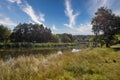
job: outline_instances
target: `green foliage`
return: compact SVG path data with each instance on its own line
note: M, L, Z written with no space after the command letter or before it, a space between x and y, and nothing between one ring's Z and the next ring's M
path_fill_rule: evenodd
M111 10L103 7L102 7L100 8L99 8L97 12L94 14L96 15L93 19L91 23L92 23L93 26L92 29L95 34L97 38L96 40L97 42L101 42L101 40L105 40L104 41L106 45L106 47L110 47L111 43L113 43L113 40L115 40L115 35L119 33L120 31L120 17L119 16L115 16L115 14L113 14Z
M60 38L59 35L55 34L57 35L53 34L52 37L52 38L51 42L57 42L55 43L60 42Z
M73 35L65 33L63 34L55 34L57 35L52 34L50 29L46 27L42 26L44 25L34 24L29 23L31 24L29 24L25 23L21 24L21 23L17 25L14 29L11 35L10 36L11 41L14 42L31 42L40 43L55 42L61 42L65 43L72 42L73 41L72 36Z
M64 33L62 34L57 34L57 35L59 38L59 42L66 43L73 42L73 36L70 34Z
M5 43L8 39L11 32L8 28L2 25L0 25L0 42L4 42L5 40Z
M72 42L72 35L70 34L65 34L61 35L61 41L65 43L66 42Z
M73 38L74 42L88 42L92 40L90 39L94 36L90 35L73 35Z
M18 24L14 29L11 35L10 34L11 41L16 42L40 42L38 43L45 42L50 42L52 38L52 34L50 29L46 28L42 25L34 24L29 24L26 23L22 24Z
M3 44L5 43L0 43L0 48L12 48L10 49L15 48L63 48L63 47L67 48L71 48L75 46L77 44L75 43L38 43L24 42L18 42L20 43L16 42L18 43L9 43Z

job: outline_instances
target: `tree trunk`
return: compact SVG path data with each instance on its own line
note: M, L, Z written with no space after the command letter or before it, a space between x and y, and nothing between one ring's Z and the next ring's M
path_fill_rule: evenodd
M109 48L110 48L110 44L108 43L106 43L106 47Z

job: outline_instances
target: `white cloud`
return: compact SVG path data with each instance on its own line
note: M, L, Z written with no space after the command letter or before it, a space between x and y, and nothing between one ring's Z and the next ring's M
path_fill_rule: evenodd
M95 12L96 12L98 8L103 7L105 7L112 10L114 12L112 13L116 13L115 14L120 16L120 7L119 9L120 3L117 1L119 0L90 0L87 4L88 9L88 13L93 16Z
M46 16L42 13L40 13L39 16L39 20L42 22L46 21L45 20L44 16Z
M80 13L74 13L74 12L71 6L70 1L71 0L65 0L65 7L66 5L65 13L66 15L69 19L69 24L63 24L68 27L70 28L68 29L67 29L64 31L62 32L66 32L74 35L80 35L78 34L85 35L93 34L92 31L92 25L89 23L85 24L81 24L81 25L77 27L76 22L77 21L75 21L77 17L79 14ZM105 3L107 2L102 3L105 5L107 5ZM96 1L97 3L97 0ZM75 26L76 26L76 27L75 28Z
M105 7L109 8L113 5L114 1L115 0L90 0L90 2L89 0L87 4L88 12L90 15L94 15L94 14L97 10L97 9L101 7Z
M22 10L24 12L30 17L32 21L36 23L41 24L45 21L44 15L45 14L41 13L38 15L37 15L31 5L28 4L26 0L24 5L23 3L22 5L22 1L20 0L7 0L12 3L17 3L18 5Z
M0 24L2 24L8 26L16 26L17 24L12 21L9 17L6 17L1 14L0 15Z
M35 14L35 12L32 7L33 6L30 6L27 2L26 5L21 6L22 10L32 19L35 23L41 24L45 21L44 16L44 14L40 13L39 16Z
M64 32L67 32L67 33L73 34L73 35L93 35L93 32L92 32L92 25L90 23L82 24L79 27L75 27L73 29L67 29ZM63 31L62 32L63 32Z
M109 7L109 0L98 0L99 3L100 1L99 6L101 6Z
M109 9L112 9L113 13L117 14L115 15L120 15L120 8L119 10L120 2L119 4L118 0L89 0L91 1L87 2L87 5L88 13L93 16L95 12L96 12L98 8L103 7L105 7Z
M58 30L55 25L51 25L53 26L51 28L53 31Z
M21 0L8 0L9 2L14 3L21 4L22 3Z
M54 32L55 34L61 32L60 28L58 31L58 28L53 24L50 28L53 34Z
M89 23L85 24L82 24L76 29L79 34L84 34L82 35L86 34L84 35L93 34L92 31L92 25Z
M62 28L56 31L53 30L54 33L67 33L75 35L93 35L92 29L92 25L89 23L91 22L85 24L81 24L77 27L71 28L73 29L69 28L65 27L66 28Z
M63 24L66 26L70 28L73 28L74 27L76 23L75 20L78 15L80 14L78 13L73 13L73 10L70 3L70 0L65 0L65 4L66 8L65 13L66 15L69 19L69 24Z
M96 12L98 8L102 7L102 6L112 10L113 12L114 13L119 16L120 16L120 7L119 9L120 3L119 4L118 0L91 0L88 2L88 6L86 7L90 7L88 9L88 13L91 14L93 15L91 16L93 16L95 12Z
M120 10L115 10L114 13L118 16L120 16Z

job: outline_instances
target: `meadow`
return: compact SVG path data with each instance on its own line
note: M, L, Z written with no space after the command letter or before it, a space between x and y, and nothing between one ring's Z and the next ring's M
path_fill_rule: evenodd
M64 53L60 55L56 54L50 54L46 56L40 54L25 56L21 56L14 58L9 62L6 62L1 59L0 62L0 80L120 80L120 51L115 51L114 49L110 48L97 48L91 49L93 48L89 48L87 49L83 49L82 51L75 53L70 52L72 51L67 50L63 52Z

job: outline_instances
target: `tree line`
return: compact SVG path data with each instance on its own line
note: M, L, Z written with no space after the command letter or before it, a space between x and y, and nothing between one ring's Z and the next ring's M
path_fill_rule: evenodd
M96 43L100 43L102 45L100 46L106 45L106 47L110 47L111 45L116 43L120 43L120 40L119 41L118 37L120 38L120 16L115 16L117 15L113 14L111 9L108 9L104 7L100 7L102 8L99 8L95 14L95 15L92 20L91 22L92 26L92 31L93 31L95 35L93 36L87 36L89 37L82 36L78 37L80 36L74 36L71 34L64 33L62 34L52 34L51 29L44 26L45 25L39 24L25 23L21 23L16 26L13 30L14 31L10 31L10 29L9 29L3 25L0 25L0 42L5 42L3 43L10 42L14 43L21 42L26 42L39 43L56 42L56 43L60 42L65 43L74 42L87 41L91 41Z
M45 26L41 24L23 23L24 24L21 23L17 25L13 30L14 31L12 31L3 25L0 25L0 42L14 42L12 43L21 42L29 42L40 43L55 42L64 42L62 43L72 42L73 40L73 38L71 34L63 33L65 34L52 34L51 30L49 29L51 28L43 27Z

